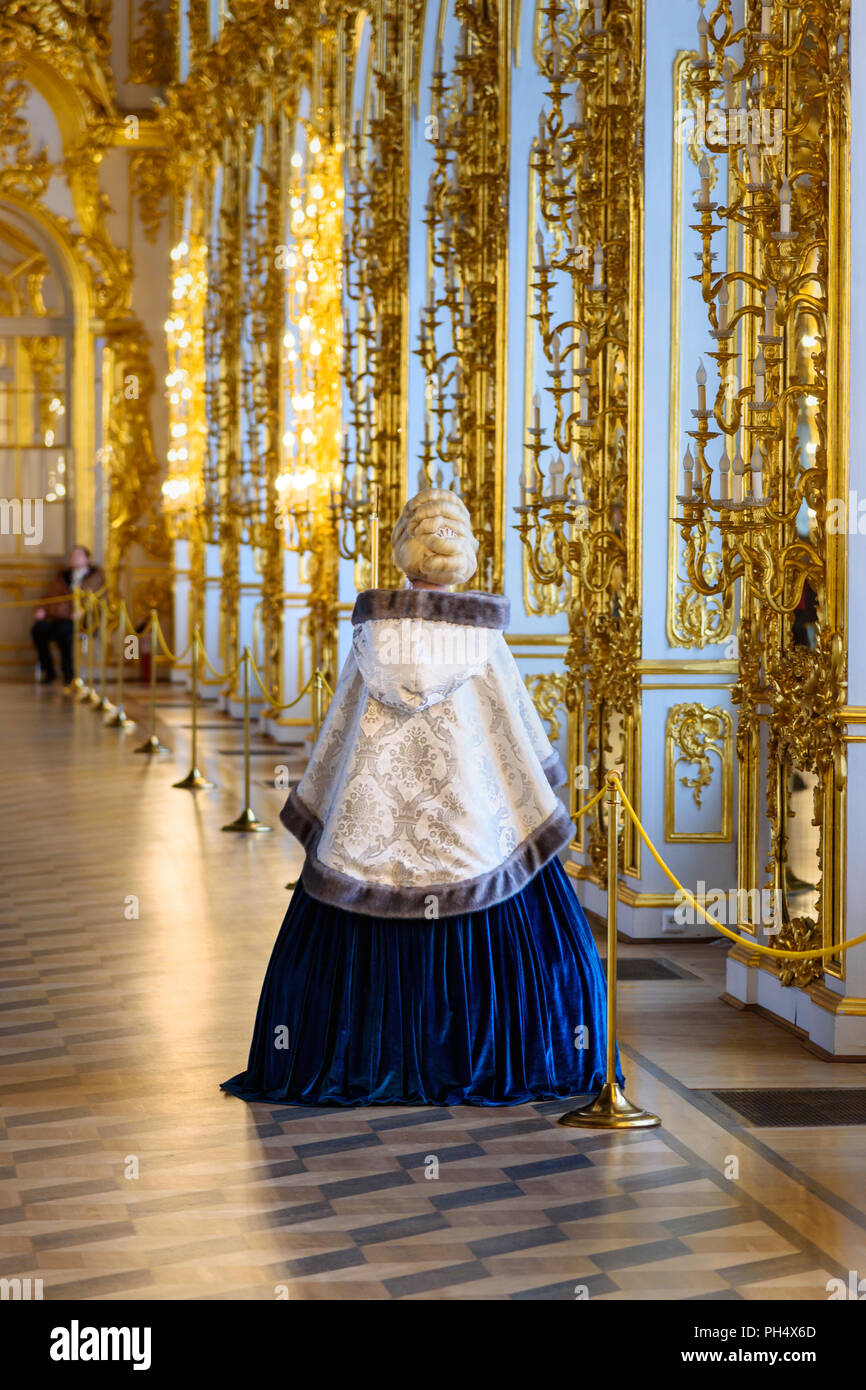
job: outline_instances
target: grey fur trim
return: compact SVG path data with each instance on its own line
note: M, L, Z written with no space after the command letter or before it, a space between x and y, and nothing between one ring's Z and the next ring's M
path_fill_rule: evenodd
M356 598L351 621L355 626L369 621L392 618L416 618L497 629L507 628L510 614L510 602L505 596L475 591L457 592L453 593L441 590L387 589L375 589L360 592Z
M542 763L542 770L550 785L554 790L563 785L567 780L566 770L558 751L554 750L549 758Z
M419 887L402 887L362 882L329 867L318 859L316 851L322 831L321 822L292 790L280 815L281 822L305 847L307 856L301 878L306 892L318 900L359 914L387 918L424 918L431 898L436 899L439 918L473 912L505 901L523 888L552 857L566 848L573 838L575 827L562 804L522 842L503 863L487 873L461 882Z

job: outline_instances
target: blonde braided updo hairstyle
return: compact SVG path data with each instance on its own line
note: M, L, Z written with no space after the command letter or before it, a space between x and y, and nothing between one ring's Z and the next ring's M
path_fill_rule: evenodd
M464 504L457 494L446 490L430 488L421 492L407 502L392 532L392 548L395 565L411 580L419 580L447 586L466 582L476 572L479 541L473 536L470 516Z

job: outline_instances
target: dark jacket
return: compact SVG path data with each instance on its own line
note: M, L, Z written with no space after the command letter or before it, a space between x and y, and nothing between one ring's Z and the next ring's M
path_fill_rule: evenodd
M50 582L43 598L37 606L44 607L47 619L73 619L72 582L72 568L65 568L58 571L55 578ZM105 585L105 575L101 567L91 564L79 584L80 589L93 592L99 592ZM63 601L65 595L70 596Z

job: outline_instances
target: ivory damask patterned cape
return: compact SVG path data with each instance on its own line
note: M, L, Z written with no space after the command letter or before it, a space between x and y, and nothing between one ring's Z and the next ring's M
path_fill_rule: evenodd
M554 790L565 781L565 769L549 740L503 636L509 613L508 599L487 593L406 590L369 590L358 595L353 614L353 642L307 770L280 813L283 823L306 847L303 887L315 899L372 916L422 918L467 913L501 902L519 891L573 837L573 824Z

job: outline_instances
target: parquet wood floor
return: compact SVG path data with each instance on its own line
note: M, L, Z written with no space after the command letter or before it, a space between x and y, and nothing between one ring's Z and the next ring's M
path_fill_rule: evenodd
M684 977L622 985L620 1033L631 1095L664 1118L661 1130L623 1135L585 1133L555 1125L564 1102L502 1110L394 1108L337 1111L248 1105L219 1091L219 1082L244 1066L262 975L300 865L300 851L276 820L283 794L268 788L265 758L254 765L254 805L275 834L248 838L219 832L241 810L241 760L215 751L232 745L220 716L207 712L199 762L220 787L194 795L170 787L188 768L189 715L176 690L163 696L160 731L174 753L153 761L132 753L143 734L105 730L98 715L53 691L0 686L3 836L0 851L0 1058L0 1278L41 1278L45 1299L273 1299L287 1290L294 1299L575 1299L825 1299L827 1279L866 1266L861 1130L759 1131L739 1127L704 1095L713 1085L863 1085L866 1067L828 1067L764 1019L737 1014L719 1002L725 951L712 945L670 947ZM439 1178L427 1178L429 1154L439 1157ZM274 748L274 765L293 762L288 750Z

